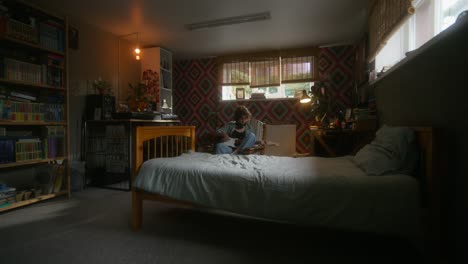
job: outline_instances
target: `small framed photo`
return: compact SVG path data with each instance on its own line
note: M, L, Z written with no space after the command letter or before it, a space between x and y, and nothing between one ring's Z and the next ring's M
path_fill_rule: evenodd
M236 99L245 99L245 89L243 88L236 88Z
M101 108L95 108L94 111L94 120L101 120Z
M351 119L352 109L348 108L347 107L345 114L345 120L348 121Z

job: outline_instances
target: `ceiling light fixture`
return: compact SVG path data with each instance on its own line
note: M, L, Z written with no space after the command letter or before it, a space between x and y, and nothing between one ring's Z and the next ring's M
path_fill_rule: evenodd
M137 45L135 49L134 50L135 54L136 54L135 58L137 59L135 60L140 60L140 51L141 53L139 46L139 34L137 31L136 35L137 41Z
M258 21L263 20L271 19L271 17L270 12L265 12L261 13L258 13L240 16L237 16L225 18L206 21L195 23L190 24L186 24L185 27L189 30L193 31L194 30L198 30L212 27L216 27L228 25Z
M121 39L125 39L128 41L129 38L135 36L136 40L136 45L134 50L133 50L135 57L136 60L140 60L141 58L141 52L139 40L139 32L135 32L128 34L119 36L119 51L120 49L120 41ZM129 42L134 42L132 41L131 41Z

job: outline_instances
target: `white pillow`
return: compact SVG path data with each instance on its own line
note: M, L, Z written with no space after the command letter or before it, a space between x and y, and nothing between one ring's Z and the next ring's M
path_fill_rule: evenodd
M413 143L415 138L414 131L407 127L393 127L385 125L377 131L375 140L359 151L354 158L354 162L360 167L369 175L382 175L394 173L398 173L411 174L416 166L417 158L415 146Z

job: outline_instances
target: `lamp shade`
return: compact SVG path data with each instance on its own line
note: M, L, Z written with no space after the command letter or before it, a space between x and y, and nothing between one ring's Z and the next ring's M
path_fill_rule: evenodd
M300 103L307 103L311 102L311 98L307 93L305 89L302 91L302 95L300 99Z

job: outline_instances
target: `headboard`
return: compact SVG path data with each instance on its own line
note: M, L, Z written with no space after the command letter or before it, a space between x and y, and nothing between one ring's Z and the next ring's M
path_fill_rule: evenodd
M435 155L435 134L434 128L430 127L410 127L415 131L416 141L418 147L420 152L420 156L418 170L416 175L419 180L421 184L422 203L423 207L432 207L434 202L438 202L439 199L438 194L438 179L434 169Z
M134 159L132 180L135 178L140 167L145 160L158 157L173 157L178 156L189 151L195 151L195 126L141 126L136 127L134 144Z
M442 184L439 171L440 167L436 165L441 162L437 155L438 151L437 146L439 130L431 127L411 127L415 132L417 141L420 151L420 163L418 175L421 182L421 194L422 199L424 236L426 255L432 258L440 258L442 253L441 249L443 237L442 238L442 233L445 229L442 225L441 217L442 199L441 194Z

